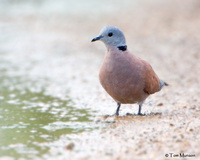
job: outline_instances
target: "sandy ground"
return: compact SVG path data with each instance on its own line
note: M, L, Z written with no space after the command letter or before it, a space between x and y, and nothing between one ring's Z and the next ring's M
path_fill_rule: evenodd
M139 8L123 10L117 17L114 13L104 18L100 18L96 20L90 29L92 34L98 33L100 28L105 24L103 23L119 26L124 32L127 38L128 48L136 55L150 62L155 70L161 78L171 85L165 88L160 92L150 97L144 105L143 110L148 116L125 116L106 118L101 121L115 121L115 123L110 123L104 131L95 131L92 133L85 133L78 135L66 136L72 138L68 143L74 143L75 147L71 150L67 150L65 154L70 159L78 158L83 159L115 159L119 160L130 159L182 159L179 154L182 153L193 155L196 157L188 157L184 159L200 159L200 90L199 92L200 84L200 67L199 63L200 57L200 4L188 1L182 4L182 1L150 3L146 2L139 4ZM96 100L104 107L103 115L107 114L106 108L112 108L113 112L115 111L115 103L108 102L109 97ZM102 44L94 44L91 48L91 52L102 54L105 48ZM128 112L136 113L137 107L134 111L129 108ZM95 99L90 106L95 107ZM89 81L87 85L92 85ZM177 153L179 157L174 157Z
M9 54L6 58L13 61L13 65L18 66L19 71L27 71L23 68L30 68L37 60L37 66L34 66L25 73L28 77L35 77L35 79L45 78L50 79L45 91L63 99L66 93L73 99L75 106L90 108L97 111L96 118L96 123L103 127L92 132L86 132L76 135L66 135L56 142L52 142L54 146L51 150L51 155L52 159L79 159L84 160L101 159L114 159L118 160L131 159L141 160L152 159L182 159L173 156L180 153L185 153L185 155L195 155L195 157L188 157L184 159L200 159L200 77L200 4L198 0L184 1L179 0L171 1L162 1L156 0L151 2L143 0L144 1L128 1L124 4L113 4L109 0L106 7L100 6L96 11L95 9L89 10L85 9L83 13L63 14L58 12L52 13L51 18L39 11L36 16L29 9L27 15L7 15L1 18L1 22L5 22L5 29L11 33L15 33L13 29L19 31L13 37L21 35L26 38L20 39L15 38L8 43L2 42L4 46L3 50L8 49L18 55L18 62L14 64L15 60ZM131 52L149 62L161 79L169 83L170 87L165 87L162 91L149 97L144 104L142 111L147 116L140 116L126 115L127 112L132 113L137 113L138 105L122 105L119 117L105 117L115 112L116 106L115 102L109 97L101 87L98 81L98 71L106 50L104 45L100 43L91 44L90 41L93 37L97 36L101 28L107 25L113 25L117 26L123 30L127 40L128 48ZM173 153L172 157L166 157L165 154ZM13 26L9 31L6 25ZM20 13L16 8L13 13ZM48 157L50 156L45 154L43 158ZM24 41L23 45L18 41ZM15 49L9 48L7 44Z

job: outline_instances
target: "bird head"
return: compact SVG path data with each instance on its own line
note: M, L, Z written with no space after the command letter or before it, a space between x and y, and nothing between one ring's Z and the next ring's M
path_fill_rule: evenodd
M94 38L93 38L91 42L95 42L95 41L99 40L105 43L106 46L115 46L117 47L122 46L126 46L126 42L125 37L123 33L119 28L112 26L107 26L103 28L100 32L99 36L98 36Z

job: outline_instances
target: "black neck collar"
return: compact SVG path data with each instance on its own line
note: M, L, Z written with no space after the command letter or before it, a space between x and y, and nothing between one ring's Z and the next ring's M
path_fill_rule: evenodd
M116 47L120 50L125 51L127 50L127 46L126 45L124 46L120 46Z

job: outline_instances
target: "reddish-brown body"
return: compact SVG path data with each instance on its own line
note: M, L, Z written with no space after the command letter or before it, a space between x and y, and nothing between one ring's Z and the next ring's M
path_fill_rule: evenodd
M100 82L103 87L106 91L115 101L123 104L132 103L138 103L144 101L149 95L159 91L160 83L160 81L158 77L151 67L147 62L132 54L127 50L126 51L122 51L120 50L116 47L109 46L102 65L100 71L99 76Z

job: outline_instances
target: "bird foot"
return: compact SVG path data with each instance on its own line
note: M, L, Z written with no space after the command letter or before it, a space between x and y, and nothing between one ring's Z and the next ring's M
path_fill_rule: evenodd
M120 114L116 113L111 116L120 116L118 115Z
M140 116L145 116L145 114L140 113L136 114Z

